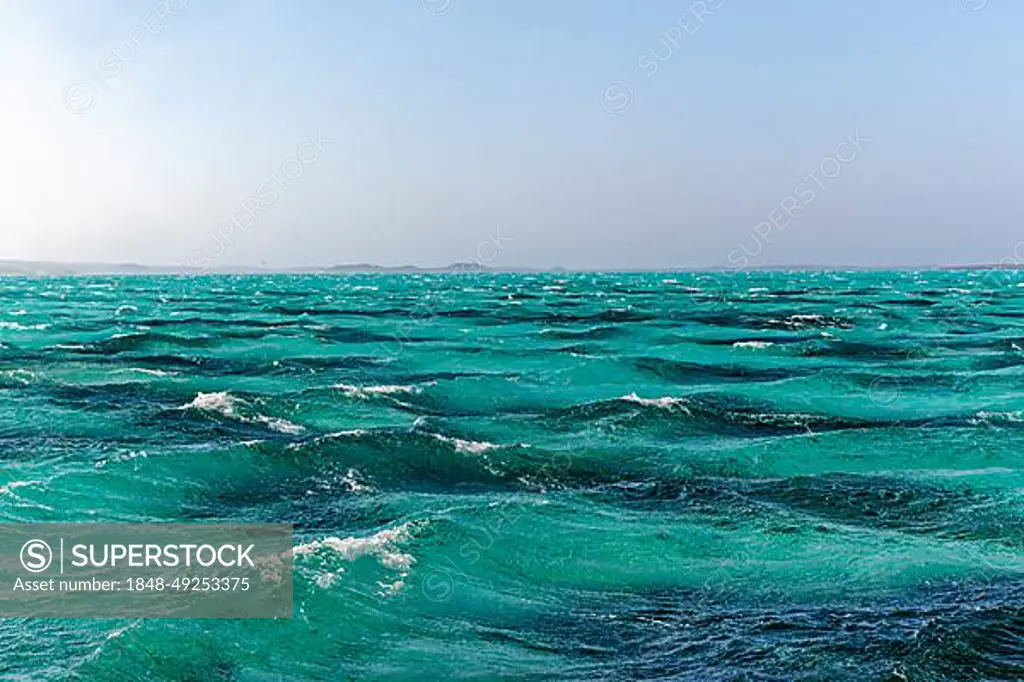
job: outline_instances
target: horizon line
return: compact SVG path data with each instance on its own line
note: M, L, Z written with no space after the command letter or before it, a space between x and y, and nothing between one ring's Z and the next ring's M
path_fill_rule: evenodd
M412 264L386 265L374 263L344 263L325 266L306 265L280 266L227 265L203 268L129 262L76 262L12 259L0 259L0 276L53 275L163 275L176 274L184 276L267 274L387 274L436 273L562 273L699 273L718 272L729 275L760 271L880 271L935 270L1020 270L1024 265L1016 263L971 263L903 265L859 265L855 264L829 265L820 264L752 265L739 269L730 270L715 264L708 266L652 267L611 267L521 266L491 267L470 259L439 265L416 265Z

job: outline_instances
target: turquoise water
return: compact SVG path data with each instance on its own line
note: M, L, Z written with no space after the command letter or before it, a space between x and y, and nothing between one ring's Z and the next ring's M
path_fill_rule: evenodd
M1 620L0 672L18 679L228 680L629 679L732 680L987 680L1024 678L1024 467L1024 275L980 272L682 274L160 277L0 279L0 511L3 521L174 521L291 522L306 552L296 558L295 618L281 621L115 620Z

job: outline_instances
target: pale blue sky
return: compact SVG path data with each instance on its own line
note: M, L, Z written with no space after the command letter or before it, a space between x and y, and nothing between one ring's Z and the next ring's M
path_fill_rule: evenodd
M997 0L959 0L862 0L845 2L706 0L715 13L695 19L694 2L599 0L278 2L13 0L0 9L0 80L8 97L0 121L1 148L12 151L0 182L0 258L188 263L295 265L361 262L438 264L473 257L497 229L506 240L492 265L646 268L750 263L909 264L993 261L1009 256L1021 238L1024 170L1024 2ZM831 173L818 179L814 199L780 221L780 205L817 167ZM857 129L865 142L847 164L819 166ZM291 167L295 177L271 199L275 173L297 152L316 160ZM247 214L244 207L263 185L263 210ZM317 131L333 142L298 150Z

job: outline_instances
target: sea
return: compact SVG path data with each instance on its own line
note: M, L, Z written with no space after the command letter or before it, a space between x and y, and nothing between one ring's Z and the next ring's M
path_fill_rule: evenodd
M1024 680L1024 275L1010 270L946 271L148 276L0 277L0 518L1 522L290 523L295 530L294 614L291 619L1 619L0 680L692 680L922 681Z

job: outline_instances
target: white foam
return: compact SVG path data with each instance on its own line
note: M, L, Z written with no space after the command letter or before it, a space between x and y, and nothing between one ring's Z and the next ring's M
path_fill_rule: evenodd
M449 437L439 434L432 434L437 440L454 445L456 451L465 454L481 454L500 447L499 445L488 442L465 440L457 438Z
M246 403L225 391L225 392L198 393L192 401L178 409L194 409L218 413L224 416L248 423L262 424L273 430L283 433L294 435L304 432L305 428L282 418L259 415L253 418L246 417L238 414L237 408Z
M335 438L358 437L366 436L369 432L363 429L349 429L326 434L325 438Z
M774 342L753 340L751 341L739 341L732 344L735 348L747 348L760 349L770 347L774 345Z
M331 387L344 392L348 397L364 399L376 395L416 394L422 391L421 387L414 386L392 385L382 385L360 386L345 384L337 384Z
M360 482L361 474L353 468L349 468L347 472L341 481L351 493L373 492L373 488Z
M27 385L38 376L35 373L29 370L21 369L13 369L11 370L6 370L0 371L0 375L6 376L13 380Z
M261 415L256 418L256 422L264 424L273 430L283 433L294 435L305 432L305 427L293 423L282 418L270 417Z
M19 331L38 330L44 330L50 327L50 325L44 323L32 325L25 325L15 322L0 321L0 329L6 329Z
M974 417L982 422L1000 421L1002 422L1019 423L1024 422L1024 412L1017 410L1014 411L998 412L978 411Z
M109 463L123 462L130 461L140 458L144 458L149 457L145 451L132 451L127 453L115 455L112 457L102 459L96 462L95 467L97 469L105 467Z
M398 545L412 539L412 531L417 525L410 521L399 526L381 531L369 537L328 537L321 540L316 540L296 546L292 553L297 557L317 554L326 549L347 561L354 561L365 556L374 556L382 566L393 570L408 571L416 559L411 554L400 551Z
M4 495L12 493L16 489L24 487L44 485L44 482L32 480L30 481L12 481L0 487L0 495Z
M634 392L619 398L620 400L646 406L651 406L666 409L679 408L688 413L689 409L687 408L685 399L676 397L663 397L651 399L642 398Z
M189 403L179 409L195 409L207 411L217 412L225 416L231 417L235 416L235 408L239 400L226 391L224 392L198 393L194 399Z
M327 572L320 574L316 577L315 581L318 586L323 589L327 589L334 585L339 579L338 574L333 572ZM342 568L342 572L344 572Z

